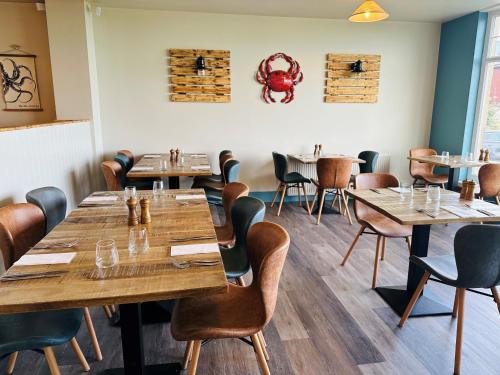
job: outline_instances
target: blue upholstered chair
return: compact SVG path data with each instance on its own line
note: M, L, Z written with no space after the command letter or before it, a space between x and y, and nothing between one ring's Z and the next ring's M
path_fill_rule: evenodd
M280 214L286 193L289 188L297 187L298 203L300 207L302 205L301 198L301 188L304 195L308 212L310 213L310 209L305 188L305 183L311 183L310 179L297 172L293 172L287 173L288 167L288 162L286 156L276 152L272 153L273 158L275 175L279 182L278 187L272 199L271 207L273 207L276 199L280 191L282 192L281 199L279 205L277 216L281 215Z
M454 241L454 255L424 257L422 258L412 255L409 260L425 271L398 325L402 327L413 309L427 281L431 275L439 279L446 284L456 288L456 292L453 313L453 317L457 317L457 330L455 356L454 374L459 374L460 370L464 309L465 290L469 288L490 288L500 313L500 299L496 286L500 285L500 225L468 225L457 231Z
M379 153L374 151L363 151L359 153L358 158L363 160L366 162L364 163L359 164L359 167L360 173L375 173L376 166L377 160L378 162Z
M224 164L229 160L233 158L231 150L224 150L219 153L219 162L220 174L213 174L209 176L195 176L193 182L192 188L197 188L208 182L212 182L219 183L224 182L224 173L223 175Z
M208 199L210 203L221 205L222 196L222 192L225 186L229 183L233 182L237 182L240 169L240 162L234 159L230 159L224 164L223 173L225 180L224 182L206 182L198 187L204 189L206 193Z
M39 207L42 211L45 217L45 234L47 234L58 224L66 218L67 201L65 193L60 188L50 186L48 187L44 187L32 190L26 194L26 201Z
M120 164L122 171L119 176L122 188L125 188L127 186L135 186L139 190L151 190L153 186L154 179L131 179L127 178L127 174L133 166L133 165L129 157L123 154L118 154L114 156L114 160Z
M265 203L256 198L247 196L236 199L231 210L231 218L235 236L235 241L234 246L230 248L220 247L221 255L223 260L226 276L237 280L240 285L244 285L243 276L250 271L250 265L247 254L247 248L246 239L248 231L253 224L263 221L265 214Z

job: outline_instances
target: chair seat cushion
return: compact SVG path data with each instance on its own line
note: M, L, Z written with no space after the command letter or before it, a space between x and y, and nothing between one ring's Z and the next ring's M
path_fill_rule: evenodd
M420 178L424 180L429 183L436 184L444 184L448 182L448 175L444 174L438 174L440 175L430 173L428 174L424 174L417 176Z
M282 182L289 183L310 183L311 181L310 179L305 177L301 174L297 172L293 172L289 173L284 176L284 181Z
M260 331L265 324L265 316L259 289L252 287L241 287L233 284L229 284L227 293L201 297L178 300L174 309L171 324L171 331L174 338L179 341L198 340L213 338L233 338L249 336Z
M419 257L412 255L409 260L414 263L420 267L430 272L430 273L449 285L456 286L456 282L458 275L456 264L455 257L454 255L437 256L429 257Z
M376 232L386 237L395 238L404 238L412 235L412 225L402 225L387 217L375 211L365 214L359 222L366 225L371 229Z
M226 275L229 278L235 278L243 276L250 271L250 265L246 254L246 250L237 246L230 248L220 248L222 258Z
M235 238L234 231L231 227L225 225L223 226L214 226L215 230L217 239L219 245L230 245L234 242Z
M80 327L83 314L83 309L66 309L53 311L24 313L7 315L0 315L0 355L6 354L18 351L38 349L49 346L55 346L63 344L71 340L77 333Z
M222 176L221 174L213 174L209 176L195 176L193 181L192 188L202 188L204 184L211 183L216 183L221 184L223 183Z

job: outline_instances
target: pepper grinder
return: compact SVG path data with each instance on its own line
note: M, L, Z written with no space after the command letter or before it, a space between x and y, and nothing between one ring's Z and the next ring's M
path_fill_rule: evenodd
M137 203L137 199L132 197L128 199L126 203L128 207L129 211L128 218L128 225L131 226L135 226L139 224L139 222L136 210Z
M474 199L476 183L472 180L470 181L468 181L467 187L466 194L464 199L468 201L473 201Z
M486 162L489 162L490 160L490 153L489 149L486 149L484 152L484 159L482 159Z
M318 149L318 156L321 156L322 152L322 144L319 144Z
M318 151L318 144L315 144L314 147L314 156L316 156Z
M479 161L483 161L484 159L484 155L485 151L484 149L480 149Z
M143 198L140 200L141 212L141 224L147 224L151 223L150 206L150 200L147 198Z
M170 162L174 162L175 158L175 153L174 149L170 149Z
M460 193L460 195L459 199L465 199L466 195L466 193L468 185L468 180L466 179L462 181L462 185Z
M178 162L180 153L180 151L178 147L175 151L175 161Z

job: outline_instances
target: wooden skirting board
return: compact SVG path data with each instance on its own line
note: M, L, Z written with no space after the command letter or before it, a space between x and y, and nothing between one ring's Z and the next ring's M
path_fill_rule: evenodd
M330 52L327 56L325 88L325 95L324 99L326 103L376 103L378 100L378 95L380 75L380 69L381 55L334 54ZM359 60L362 60L364 72L360 73L355 73L351 71L351 64Z
M231 101L230 58L230 51L223 50L181 49L169 49L170 98L174 102L195 102L218 103L227 103ZM198 56L204 57L206 67L204 76L198 76L195 63Z

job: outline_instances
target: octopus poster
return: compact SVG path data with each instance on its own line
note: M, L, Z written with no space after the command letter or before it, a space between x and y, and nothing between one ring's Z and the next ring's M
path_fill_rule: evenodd
M36 71L35 61L36 55L0 54L0 77L2 81L2 86L3 98L5 103L4 110L9 111L40 111L42 110L40 101Z

